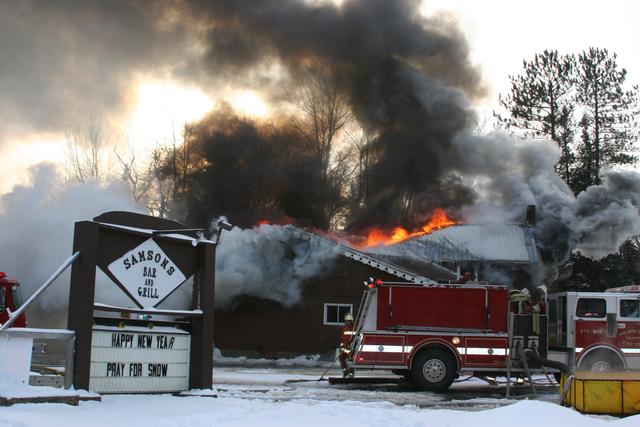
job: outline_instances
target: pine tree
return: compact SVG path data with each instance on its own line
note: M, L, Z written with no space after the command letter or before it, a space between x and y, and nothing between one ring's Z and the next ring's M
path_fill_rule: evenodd
M560 55L556 50L550 51L546 50L540 54L536 54L532 61L523 60L523 72L517 76L510 76L511 84L510 93L505 97L500 96L499 101L500 105L508 111L510 116L505 117L495 114L500 124L510 129L518 129L524 137L546 137L556 142L561 148L562 154L557 166L557 171L566 181L570 181L571 176L571 166L574 161L572 146L574 134L572 119L573 113L572 92L574 81L575 57L571 55Z
M591 48L579 55L576 77L577 96L576 101L585 108L580 125L583 137L577 151L580 181L578 190L584 189L589 185L601 183L601 174L603 170L615 165L625 165L634 164L638 158L633 154L635 141L638 137L637 125L638 111L638 87L634 86L630 91L624 91L623 87L626 77L626 70L618 68L616 61L617 54L611 54L605 49Z

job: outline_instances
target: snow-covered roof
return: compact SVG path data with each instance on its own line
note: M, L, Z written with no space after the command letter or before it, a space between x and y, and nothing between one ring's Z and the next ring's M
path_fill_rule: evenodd
M385 255L405 256L437 262L454 262L473 261L519 263L535 263L539 261L539 257L536 247L532 228L516 225L483 226L479 225L456 225L391 246L382 246L370 249L369 253Z

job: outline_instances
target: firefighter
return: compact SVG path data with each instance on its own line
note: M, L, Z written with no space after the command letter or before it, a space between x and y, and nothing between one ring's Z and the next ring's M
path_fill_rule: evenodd
M342 331L339 350L339 359L340 365L343 371L343 378L352 377L354 373L353 369L348 362L353 354L350 345L354 335L354 319L351 313L345 314L345 324Z
M465 271L462 275L458 280L457 283L460 284L464 284L470 282L475 282L476 278L475 274L471 271Z

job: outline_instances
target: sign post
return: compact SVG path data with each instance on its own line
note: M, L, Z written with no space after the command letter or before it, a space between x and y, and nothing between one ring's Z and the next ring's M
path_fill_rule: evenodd
M85 389L103 393L116 392L164 392L211 388L212 379L215 253L216 243L193 235L196 231L174 221L126 212L108 212L88 221L76 222L73 251L81 252L72 268L69 304L68 328L76 332L76 342L73 384L76 389ZM113 307L95 302L95 286L96 268L100 268L132 301L138 308ZM157 306L189 278L193 278L192 305L191 310L161 309ZM139 314L143 321L110 317L96 317L95 312L118 312L129 319L132 313ZM162 321L148 319L160 315L166 318Z

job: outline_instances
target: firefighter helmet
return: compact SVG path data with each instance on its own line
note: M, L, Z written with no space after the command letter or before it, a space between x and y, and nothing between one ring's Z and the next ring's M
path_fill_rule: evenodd
M344 318L345 322L349 321L353 322L354 320L353 315L351 313L347 313Z

